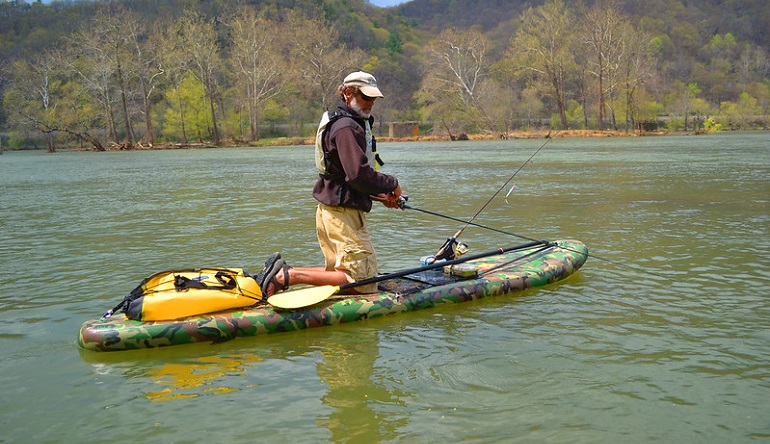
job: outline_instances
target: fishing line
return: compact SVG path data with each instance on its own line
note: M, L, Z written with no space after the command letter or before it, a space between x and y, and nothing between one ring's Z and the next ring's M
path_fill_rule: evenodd
M469 225L526 240L538 242L548 242L544 240L540 240L507 231L468 221L468 222L454 217L430 211L417 208L403 203L402 208L408 209L439 217L455 221L463 222ZM586 256L595 259L618 266L624 267L639 271L668 280L668 277L645 268L635 266L622 262L617 261L593 254L590 253ZM562 246L559 248L576 253L584 254L582 252Z
M511 236L526 240L533 241L537 241L537 239L532 238L514 233L502 230L484 225L472 222L466 221L461 219L438 213L418 208L408 205L404 204L401 208L409 209L435 216L458 222L465 223L469 225Z
M550 132L545 136L547 140L523 163L518 168L497 190L488 200L465 224L452 238L458 238L467 227L470 226L477 217L494 199L500 192L508 186L508 185L523 168L555 137L560 132L560 128L552 137Z
M437 259L453 257L454 254L451 250L455 247L457 238L459 238L463 232L468 226L475 225L473 222L479 215L494 199L515 177L557 134L562 130L560 129L552 136L550 130L546 137L546 141L522 164L515 171L496 191L480 209L467 221L456 219L464 224L456 233L443 244L434 256ZM532 239L524 237L524 239Z
M519 166L513 174L507 179L478 211L467 221L438 213L413 207L406 204L406 197L403 198L400 204L402 208L409 209L463 223L465 224L449 239L445 243L439 250L434 257L439 258L447 254L447 249L452 248L453 244L468 226L474 226L507 235L516 237L522 239L539 242L548 242L510 232L479 224L473 222L477 217L494 199L515 177L552 139L556 137L561 130L560 128L552 137L550 132L545 136L547 140L523 163ZM665 279L669 279L669 277L651 271L645 268L635 266L625 263L616 261L589 253L586 256L615 265L628 268ZM583 254L582 252L573 250L565 247L560 247L570 251ZM513 190L513 186L506 196L510 195Z

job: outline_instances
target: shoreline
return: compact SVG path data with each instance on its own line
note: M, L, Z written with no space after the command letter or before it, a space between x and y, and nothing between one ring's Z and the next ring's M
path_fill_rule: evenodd
M646 132L642 134L611 130L558 130L544 131L537 131L525 131L509 132L504 139L501 135L487 134L469 134L465 140L453 140L447 135L432 135L408 137L398 137L376 136L377 142L437 142L474 141L530 139L537 139L549 137L560 138L596 138L619 137L639 137L673 135L677 133L664 131ZM158 143L148 146L138 143L132 148L122 145L113 144L107 151L122 150L149 150L182 149L220 148L239 147L256 147L311 145L315 144L315 138L288 137L281 138L269 138L248 142L232 140L226 143L215 144L203 142L183 143ZM680 135L689 135L694 133L687 132Z
M574 138L648 137L665 136L691 136L705 133L694 131L655 131L645 132L618 130L534 130L530 131L518 131L508 132L503 138L498 134L462 134L461 138L456 137L452 139L448 134L399 137L376 136L379 143L419 142L438 142L475 141L528 139L538 139L550 137L563 139ZM155 150L206 149L248 147L300 146L313 145L315 141L314 137L280 137L278 138L266 138L255 141L249 141L229 140L216 144L208 142L162 142L149 145L138 142L132 146L127 143L110 143L104 151L132 151ZM86 147L60 147L55 152L91 152L96 150ZM46 150L44 148L3 149L3 151L23 151Z

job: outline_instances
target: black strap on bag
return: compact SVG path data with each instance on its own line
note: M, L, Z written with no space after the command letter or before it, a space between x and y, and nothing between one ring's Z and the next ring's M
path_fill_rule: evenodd
M106 312L102 319L107 319L111 317L115 313L127 306L133 301L143 296L144 292L143 288L146 283L151 278L146 278L134 289L127 295L112 309Z
M215 274L216 280L222 284L221 286L215 285L209 285L195 279L191 279L177 274L174 277L174 284L176 291L185 291L191 289L220 289L231 290L236 288L237 284L236 278L232 274L222 270ZM102 319L108 319L119 310L124 309L133 301L145 295L146 291L145 286L149 281L159 273L145 279L127 295L112 309L107 311ZM191 270L180 270L172 273L179 273L193 271ZM170 273L167 271L162 273Z
M236 279L229 274L223 271L216 272L215 278L223 285L214 286L216 285L209 285L197 279L191 279L184 276L178 275L175 276L174 284L177 291L185 291L191 289L223 289L230 290L236 288Z

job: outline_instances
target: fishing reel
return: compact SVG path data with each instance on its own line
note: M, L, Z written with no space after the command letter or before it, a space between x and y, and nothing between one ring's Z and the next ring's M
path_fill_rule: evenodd
M421 258L422 265L429 265L441 261L448 261L458 258L470 250L467 244L458 242L457 239L462 230L450 238L448 238L435 255L425 256ZM400 209L411 208L407 204L409 198L405 195L400 195L397 202Z
M427 256L422 259L425 265L429 265L436 262L453 260L467 253L470 249L467 244L458 242L456 237L452 237L447 239L435 255Z

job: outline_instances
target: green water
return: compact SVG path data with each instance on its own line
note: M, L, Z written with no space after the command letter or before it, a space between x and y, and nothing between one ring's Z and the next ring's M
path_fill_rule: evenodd
M553 140L504 188L475 221L513 235L471 227L461 235L475 253L521 242L515 235L540 239L575 238L587 243L594 257L568 281L515 295L341 326L236 341L133 352L102 354L78 351L75 340L81 322L101 315L147 275L165 269L195 266L241 266L256 272L269 253L279 250L292 265L321 265L314 230L312 147L55 154L6 152L0 158L0 255L3 284L0 297L0 442L347 442L351 443L512 442L750 442L770 439L770 237L770 146L766 132L707 136ZM545 141L515 140L495 142L381 143L386 172L397 174L412 206L462 219L470 218ZM434 252L461 224L412 210L396 211L377 206L369 217L383 272L418 266L420 256Z

